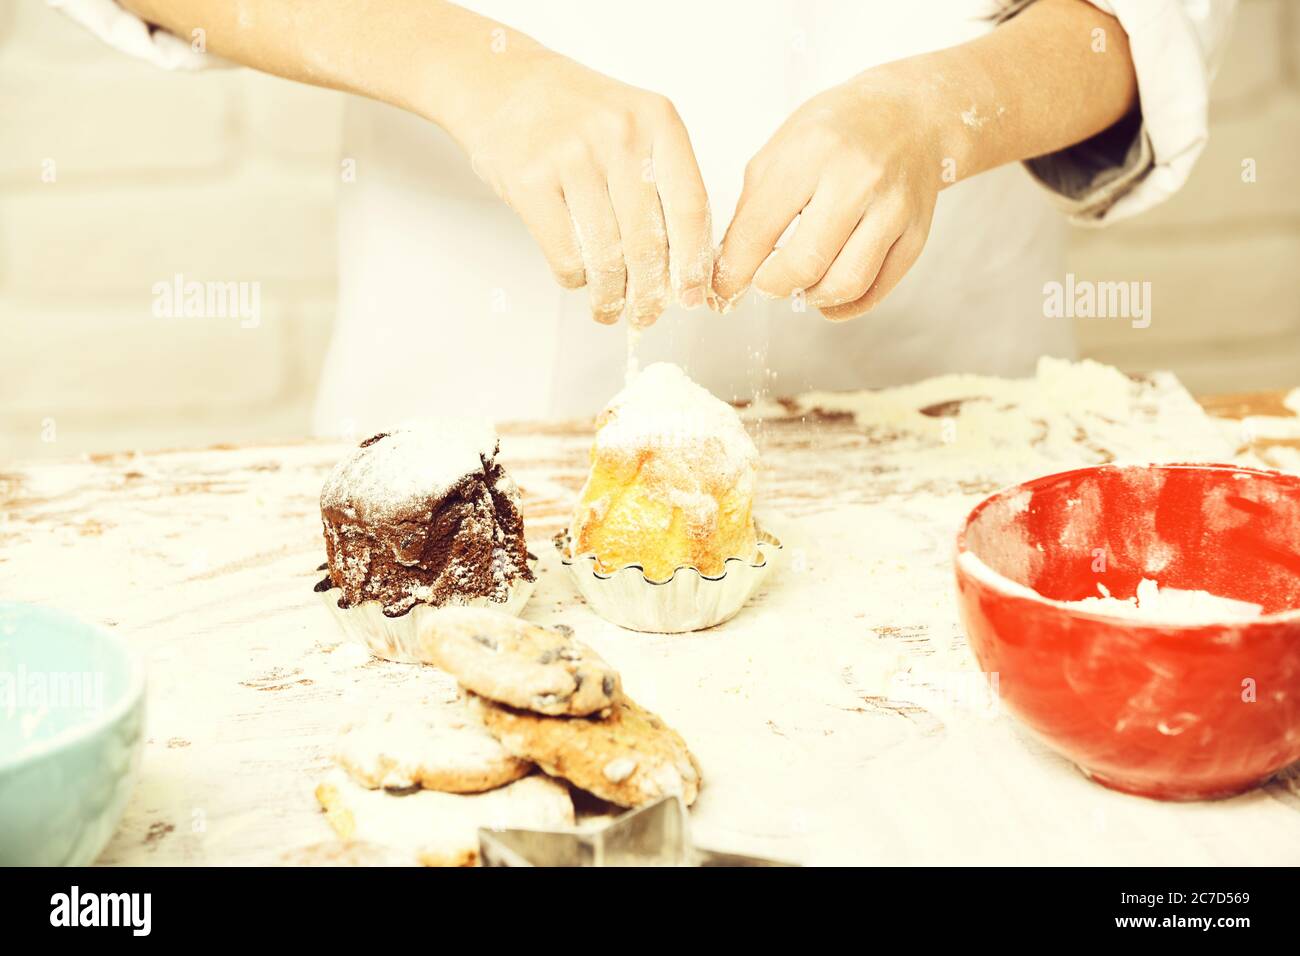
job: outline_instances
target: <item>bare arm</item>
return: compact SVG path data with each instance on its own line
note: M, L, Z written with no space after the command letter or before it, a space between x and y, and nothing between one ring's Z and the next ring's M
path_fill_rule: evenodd
M1113 125L1137 105L1137 83L1126 34L1118 21L1083 0L1040 0L1018 16L976 41L932 54L936 80L933 92L937 104L950 104L946 120L948 148L956 161L958 180L1007 163L1056 152L1083 141Z
M707 199L688 136L670 102L657 94L633 88L581 66L506 26L440 0L121 0L124 8L186 39L201 28L208 50L236 62L294 80L352 92L396 105L444 127L467 152L475 170L520 216L541 247L558 281L566 287L588 286L594 318L608 324L624 317L638 325L651 324L668 304L670 290L686 306L702 304L712 268L712 238Z
M504 67L515 69L546 50L530 38L450 3L422 0L385 0L376 3L353 0L239 0L119 0L122 6L144 19L186 39L202 29L207 49L227 59L292 80L352 92L399 106L442 125L455 135L472 100L481 99L486 91L464 89L463 79L477 71L507 82ZM493 57L493 43L503 43L515 54L507 64Z
M1086 139L1120 120L1136 104L1136 80L1125 34L1118 22L1082 0L1040 0L1017 17L973 42L873 68L805 103L783 125L747 166L745 185L715 269L711 303L723 312L752 284L765 295L783 297L804 289L809 303L834 320L864 314L893 289L923 250L938 192L954 182L1013 161L1049 154ZM775 244L796 216L802 216L788 243L774 253Z

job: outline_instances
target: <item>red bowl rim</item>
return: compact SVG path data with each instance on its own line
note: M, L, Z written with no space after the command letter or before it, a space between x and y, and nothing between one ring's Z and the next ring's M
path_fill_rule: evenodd
M989 566L967 547L966 535L970 526L983 510L999 498L1029 490L1073 476L1109 470L1146 469L1243 472L1300 486L1300 476L1278 470L1226 463L1164 462L1115 462L1083 467L1041 476L1018 484L1005 486L984 498L970 510L956 535L954 564L958 577L967 577L995 590L1004 597L1053 608L1071 617L1107 623L1123 622L1129 628L1152 632L1191 631L1230 626L1247 629L1256 625L1300 621L1300 607L1261 615L1250 619L1194 623L1165 622L1082 610L1068 606L1066 602L1044 596L1031 587L1012 580ZM961 557L968 552L981 568L978 576L962 566Z

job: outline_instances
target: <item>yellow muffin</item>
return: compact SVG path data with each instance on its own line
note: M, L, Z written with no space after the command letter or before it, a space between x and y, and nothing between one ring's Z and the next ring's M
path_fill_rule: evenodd
M693 567L706 576L721 575L727 558L756 559L758 554L752 507L756 484L758 453L734 409L688 379L678 366L661 362L647 367L611 401L598 419L590 472L569 530L574 554L594 554L600 571L609 572L637 563L651 581L668 580L679 567Z

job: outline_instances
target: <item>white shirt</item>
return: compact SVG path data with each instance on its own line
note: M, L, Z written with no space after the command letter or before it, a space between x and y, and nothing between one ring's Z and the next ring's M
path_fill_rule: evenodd
M841 324L750 293L728 316L672 308L640 339L638 361L672 360L723 398L891 385L949 371L1026 375L1041 354L1071 356L1074 346L1068 321L1043 317L1043 284L1063 279L1065 220L1051 200L1079 224L1098 225L1134 214L1172 195L1185 180L1206 139L1206 91L1236 0L1091 0L1118 17L1128 33L1139 84L1143 124L1127 149L1112 157L1069 151L1022 166L1004 167L959 183L940 195L925 252L895 291L868 316ZM457 413L502 420L591 414L621 386L627 362L626 332L591 321L586 290L560 290L525 227L472 171L465 156L444 132L426 121L383 104L351 98L345 118L344 157L355 160L355 181L341 185L338 319L322 376L314 424L319 434L368 433L405 417ZM652 6L596 0L482 0L468 5L601 72L666 95L674 102L692 138L720 234L734 209L745 164L790 112L812 95L878 63L963 42L992 28L989 0L931 0L926 4L878 0L777 0L761 3L660 0ZM51 0L118 47L176 69L215 64L174 37L152 32L109 0ZM1001 6L1012 14L1027 4L1014 0Z

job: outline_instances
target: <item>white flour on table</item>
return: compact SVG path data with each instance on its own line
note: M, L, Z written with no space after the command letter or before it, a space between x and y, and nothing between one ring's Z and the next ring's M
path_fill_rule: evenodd
M501 459L522 488L530 541L541 558L539 586L523 616L540 624L565 623L622 673L628 693L682 734L701 763L705 782L691 819L699 845L814 863L1294 864L1300 839L1300 777L1239 800L1182 807L1128 798L1097 787L989 708L955 608L952 559L955 531L972 506L999 487L1053 472L1115 460L1240 461L1240 425L1211 420L1171 374L1132 379L1105 365L1045 360L1033 378L1015 381L957 374L875 393L805 395L744 409L743 417L765 419L758 516L781 522L785 561L751 605L726 624L690 636L635 634L605 623L580 601L548 541L568 519L589 467L590 422L502 428ZM47 602L115 628L149 661L150 691L144 774L103 863L268 863L290 848L333 839L311 790L327 770L342 723L434 693L428 669L371 660L346 644L311 589L324 558L317 495L330 468L351 450L342 445L306 444L5 466L0 481L0 590L10 599Z

